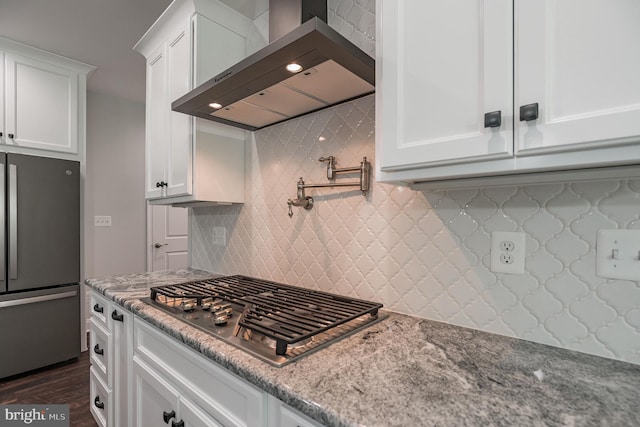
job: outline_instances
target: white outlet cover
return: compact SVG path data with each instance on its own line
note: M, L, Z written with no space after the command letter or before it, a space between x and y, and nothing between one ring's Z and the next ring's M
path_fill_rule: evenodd
M596 275L603 278L640 281L640 230L615 229L613 230L599 230L597 234L596 249Z
M111 222L111 216L95 216L94 219L94 226L99 227L111 227L112 223Z
M496 272L515 274L524 274L525 264L525 232L491 232L491 263L490 267L491 271ZM508 253L512 255L513 259L513 263L507 264L501 261L501 256ZM513 250L509 251L505 251L502 247L502 242L510 242L509 247L513 246Z

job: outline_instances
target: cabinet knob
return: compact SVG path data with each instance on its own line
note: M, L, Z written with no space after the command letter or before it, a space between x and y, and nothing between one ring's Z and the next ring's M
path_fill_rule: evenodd
M94 347L94 352L99 355L103 355L104 353L104 349L101 349L98 343Z
M156 182L156 187L159 188L168 186L168 184L166 182L162 181L158 182Z
M104 409L104 403L100 401L100 397L98 396L96 396L94 400L94 405L98 408L100 409Z
M8 134L8 136L11 140L12 139L14 138L14 134L10 134L12 133Z
M524 105L520 107L520 121L532 121L538 119L539 115L538 103Z
M3 132L0 132L0 137L4 136L3 135Z
M175 417L176 414L174 410L173 410L169 412L163 411L163 419L165 423L169 423L170 420Z
M184 425L185 425L183 420L181 420L178 422L172 421L172 427L184 427Z
M111 316L113 320L123 322L123 316L122 314L118 314L117 310L114 310L111 315Z
M94 311L98 313L102 313L104 312L104 308L100 306L96 303L93 308Z
M490 112L485 114L484 117L484 126L485 128L489 128L500 127L501 125L501 111L493 111L495 112Z

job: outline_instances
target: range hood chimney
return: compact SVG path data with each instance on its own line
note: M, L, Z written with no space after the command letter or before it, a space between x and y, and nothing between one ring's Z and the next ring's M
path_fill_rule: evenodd
M202 118L249 130L255 130L364 96L374 92L375 76L375 60L369 56L327 24L327 0L269 0L270 44L207 81L172 103L172 110ZM287 65L297 64L300 70L288 71Z

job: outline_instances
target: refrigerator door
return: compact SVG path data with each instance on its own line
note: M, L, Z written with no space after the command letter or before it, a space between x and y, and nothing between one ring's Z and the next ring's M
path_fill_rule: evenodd
M22 291L80 282L80 171L78 162L7 153L6 165L7 179L7 256L8 281L7 292Z
M6 173L6 154L0 152L0 294L7 292L6 269L6 231L5 227L6 213L5 191Z
M80 350L80 284L57 288L0 295L0 325L5 326L0 329L0 379L9 376L78 357Z

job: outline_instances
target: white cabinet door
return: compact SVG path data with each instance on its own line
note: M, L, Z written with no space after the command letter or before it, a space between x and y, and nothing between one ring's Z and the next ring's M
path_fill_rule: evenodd
M171 102L179 98L191 89L190 74L191 56L189 27L188 25L171 37L167 43L167 79L168 85L167 90L168 98L165 107L169 115L169 140L167 164L167 196L175 196L192 193L192 162L193 118L185 114L171 111Z
M3 141L9 145L68 153L78 153L78 73L52 64L6 52L5 57L5 74L5 113L6 119L5 126L6 136Z
M481 159L508 157L512 156L512 2L508 0L486 2L415 0L377 1L379 36L376 66L377 148L382 155L379 160L382 171L427 165L466 162ZM501 111L501 126L485 127L485 113Z
M553 151L580 150L600 145L610 146L627 143L640 135L640 3L636 0L620 0L613 2L602 0L521 0L516 2L515 16L516 40L515 68L516 72L516 109L523 105L538 103L540 116L535 121L516 121L516 155L521 156Z
M199 407L194 403L182 396L179 398L179 418L183 421L185 426L194 427L223 427L223 424L220 423Z
M129 406L131 367L131 363L133 355L133 314L113 303L110 316L111 321L113 338L112 369L113 367L113 381L112 386L114 411L113 418L115 427L125 427L131 425L129 418Z
M166 131L168 117L166 90L167 77L166 66L166 54L163 45L150 56L147 62L146 103L146 133L145 137L146 145L146 198L158 198L163 196L165 187L160 184L165 182L165 173L168 138Z
M176 421L179 394L177 390L171 385L159 374L138 358L134 356L133 363L133 395L131 401L133 412L133 425L138 426L157 426L169 424L171 419Z

